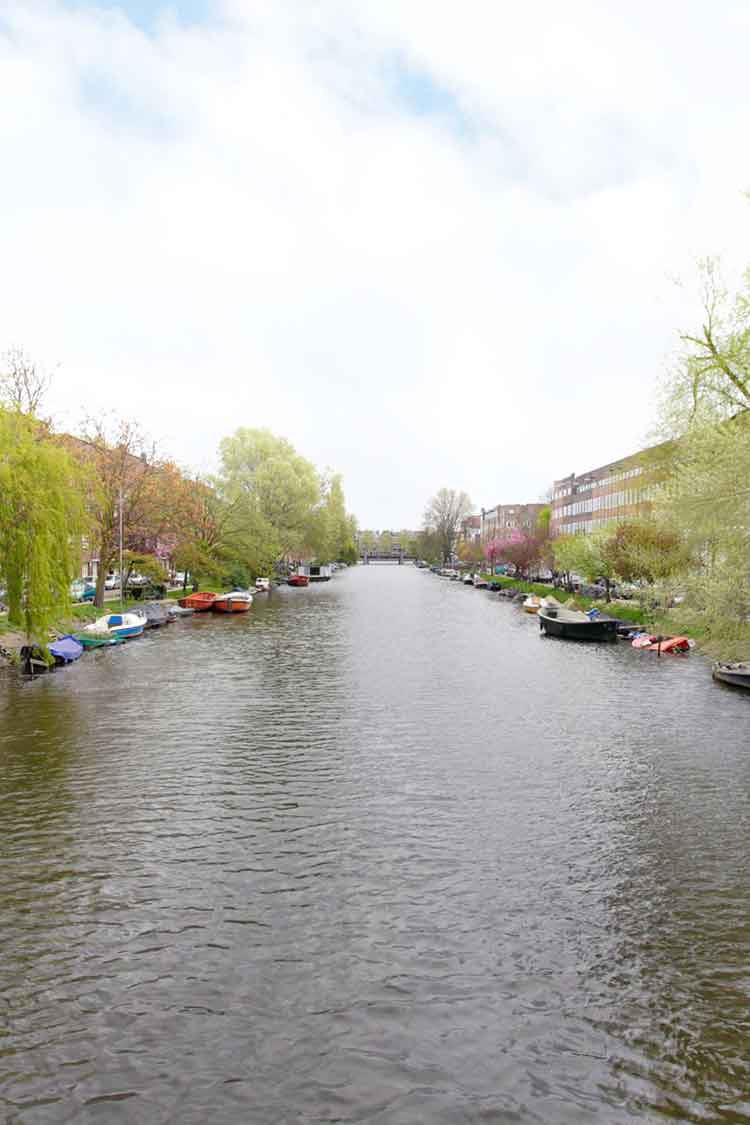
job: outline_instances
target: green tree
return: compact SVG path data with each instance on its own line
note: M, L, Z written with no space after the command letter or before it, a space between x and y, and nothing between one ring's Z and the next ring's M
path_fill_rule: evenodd
M750 466L750 270L746 271L740 291L731 295L722 281L716 258L699 263L703 290L701 326L680 336L681 348L671 375L663 387L661 427L677 439L670 451L672 471L656 493L656 515L677 527L693 559L680 580L688 599L680 614L697 613L710 645L718 654L746 656L750 641L750 495L745 484Z
M70 607L70 584L76 571L82 536L86 528L81 475L73 459L48 436L44 427L28 416L0 409L0 582L6 586L10 623L22 629L29 640L44 643L51 625Z
M233 436L223 439L220 445L221 467L220 481L223 494L230 504L241 501L250 534L254 543L275 558L299 556L312 527L314 512L321 499L320 481L314 466L299 454L286 439L275 436L269 430L240 428Z
M554 541L553 549L556 568L566 576L569 584L571 574L578 574L590 581L603 579L605 586L605 597L608 602L611 598L611 586L615 576L613 561L609 553L609 543L612 529L606 525L587 534L580 534L572 536L564 536Z
M750 408L750 268L744 275L743 287L737 294L730 294L722 280L719 263L716 258L705 258L698 264L701 286L702 322L699 329L680 333L681 347L671 374L665 385L662 403L662 427L673 436L682 436L691 426L714 422Z
M604 552L617 579L628 582L653 584L689 570L693 557L683 535L675 528L658 519L653 514L648 516L621 521L612 530L604 544Z
M709 637L709 646L722 655L746 657L750 642L750 495L747 482L750 471L750 412L745 412L730 420L692 426L680 440L672 475L663 487L657 503L657 512L679 528L694 561L680 581L688 597L684 613L694 612L700 615L700 624Z

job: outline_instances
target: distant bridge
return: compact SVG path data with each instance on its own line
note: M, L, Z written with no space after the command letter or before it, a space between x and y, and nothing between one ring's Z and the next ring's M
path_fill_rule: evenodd
M395 551L384 553L370 552L363 549L360 553L360 558L363 564L367 565L372 562L381 563L395 563L398 565L405 563L413 563L416 561L414 556L410 556L404 551Z

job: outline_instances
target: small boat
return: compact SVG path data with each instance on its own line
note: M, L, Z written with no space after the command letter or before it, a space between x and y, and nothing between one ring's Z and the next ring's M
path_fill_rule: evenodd
M299 587L306 587L309 583L309 579L308 575L296 574L289 577L288 582L288 586Z
M54 658L56 664L61 665L71 663L79 659L85 648L75 636L69 634L62 636L48 645L48 650Z
M475 588L480 589L485 589L488 587L488 583L486 579L479 575L475 575L473 579L473 584Z
M92 633L78 633L73 635L75 640L82 645L84 650L116 645L123 643L123 638L112 635L96 635Z
M216 597L211 606L212 611L224 613L240 613L247 612L253 604L253 595L246 591L232 591L232 592Z
M522 607L526 613L533 614L537 614L541 606L541 600L537 595L531 594L522 602Z
M557 609L562 608L561 603L551 594L540 599L540 608L550 608Z
M631 643L634 648L663 653L687 653L692 646L690 640L683 636L660 636L648 634L639 634L633 638Z
M735 687L750 689L750 662L715 662L712 666L712 676L716 680Z
M255 588L258 593L269 592L271 583L269 578L265 577L257 577L255 581Z
M146 620L145 626L147 629L160 627L170 622L172 619L166 607L157 603L148 603L140 608L140 612L145 616Z
M170 605L167 610L169 617L173 619L180 617L193 615L195 611L193 608L182 606L178 604L176 605Z
M464 585L473 586L474 584L474 577L472 574L468 574L463 577L462 581Z
M211 609L213 602L216 600L217 594L209 592L196 592L178 600L178 605L183 608L187 608L197 612L205 612Z
M146 619L143 615L134 613L107 614L85 628L85 632L95 635L114 636L124 639L129 639L141 635L146 625Z
M546 634L568 639L595 641L617 641L617 623L615 619L603 615L589 616L588 614L559 605L540 605L538 612L540 630Z
M324 564L320 565L311 565L308 572L310 581L314 582L321 581L328 581L331 579L333 571L330 565Z

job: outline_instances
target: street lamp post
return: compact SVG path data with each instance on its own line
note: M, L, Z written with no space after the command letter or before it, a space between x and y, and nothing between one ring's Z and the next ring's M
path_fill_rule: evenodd
M120 595L120 612L123 613L124 609L123 578L123 497L122 486L120 486L119 493L119 573Z

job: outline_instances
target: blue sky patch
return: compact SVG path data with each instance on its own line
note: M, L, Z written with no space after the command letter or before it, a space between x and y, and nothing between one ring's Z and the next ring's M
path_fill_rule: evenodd
M216 14L215 0L67 0L68 6L75 9L98 9L105 12L119 11L135 25L149 34L165 14L173 14L183 25L198 25L208 23Z
M414 116L439 118L459 135L468 138L476 132L476 127L462 106L456 94L426 70L411 63L402 54L393 54L386 61L383 70L385 81L391 95L400 109Z
M113 80L105 71L88 68L81 72L79 80L79 97L85 113L104 119L110 127L161 139L170 137L173 132L173 126L166 117L152 106L146 104Z

